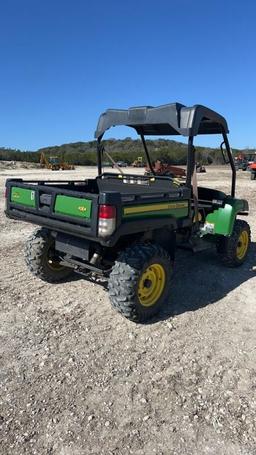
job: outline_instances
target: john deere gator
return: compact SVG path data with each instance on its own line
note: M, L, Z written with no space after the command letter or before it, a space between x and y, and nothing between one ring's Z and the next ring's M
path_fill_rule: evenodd
M65 280L74 272L87 276L91 274L104 276L108 279L109 298L114 308L125 317L134 321L144 321L155 315L166 302L172 300L170 287L176 248L182 246L197 251L214 244L222 262L229 267L239 267L246 259L250 244L250 229L248 223L240 218L247 215L249 210L247 201L235 197L236 171L228 139L228 128L226 120L220 115L209 108L199 105L187 107L177 102L157 107L135 107L125 110L111 108L100 116L95 135L97 142L98 174L96 178L79 181L39 181L16 179L7 180L6 215L12 219L25 221L40 226L26 242L25 259L30 272L42 280L53 283ZM125 125L134 129L141 138L150 175L140 175L128 173L102 172L102 163L104 148L102 140L106 130L117 125ZM231 184L230 195L214 189L197 186L194 137L203 134L219 134L222 138L221 149L230 164L231 172ZM170 176L155 176L145 136L179 135L188 137L186 177L178 179Z

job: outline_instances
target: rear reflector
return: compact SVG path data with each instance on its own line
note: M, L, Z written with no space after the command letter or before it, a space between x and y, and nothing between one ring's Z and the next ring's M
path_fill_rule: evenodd
M116 209L114 206L106 205L100 205L99 208L99 216L98 231L98 235L102 237L106 237L111 235L114 231L116 227Z

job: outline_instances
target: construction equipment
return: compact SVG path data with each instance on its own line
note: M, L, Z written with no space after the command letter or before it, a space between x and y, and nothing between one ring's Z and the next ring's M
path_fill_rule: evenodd
M255 162L249 165L250 175L251 180L256 180L256 160Z
M249 151L247 152L241 152L234 158L235 164L237 170L244 170L242 171L250 170L250 165L254 163L256 159L256 152Z
M206 169L204 165L203 165L199 162L197 162L196 165L196 172L199 173L206 173Z
M54 171L60 169L60 163L58 157L55 157L57 156L47 158L44 152L41 152L40 159L40 166L43 168L50 169Z
M132 164L133 168L134 167L140 168L145 166L145 162L144 164L143 159L141 156L137 158L137 160L136 158Z
M61 161L60 165L60 169L63 170L74 170L75 168L73 164L68 163L64 161Z
M42 168L50 169L54 171L59 170L73 170L75 169L74 165L68 163L63 160L64 159L60 160L59 157L55 156L50 156L49 159L47 157L44 152L41 152L40 159L40 164Z
M165 163L161 160L156 160L153 166L154 174L157 175L168 176L181 178L186 176L186 172L185 169ZM145 175L152 175L152 171L148 165L145 170Z
M156 107L139 107L126 110L110 109L100 116L95 135L97 143L98 177L77 181L24 181L20 179L8 179L6 183L6 214L9 218L29 222L41 227L28 239L25 249L25 259L30 272L47 282L54 283L64 281L74 272L87 276L104 276L108 281L109 297L113 308L132 321L145 321L157 313L165 303L171 304L172 296L170 289L175 253L178 246L197 252L215 246L222 263L229 267L237 267L245 262L250 246L250 226L240 217L248 215L248 202L235 196L236 172L228 137L228 124L222 116L208 108L200 105L189 107L176 103ZM115 125L128 125L136 130L141 138L151 175L103 173L102 168L104 149L102 139L106 130ZM218 134L222 136L221 149L225 148L231 169L231 188L227 194L216 189L197 186L195 151L193 144L194 137L203 134ZM157 175L152 165L144 135L180 135L188 138L186 179L179 179L168 176Z

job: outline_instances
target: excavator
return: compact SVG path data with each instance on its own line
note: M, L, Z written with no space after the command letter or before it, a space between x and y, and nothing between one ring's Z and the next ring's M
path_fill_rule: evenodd
M46 169L50 169L54 171L59 170L75 170L74 165L67 163L63 160L60 161L59 157L55 156L50 156L49 159L47 157L44 152L41 152L40 159L40 165L41 167Z

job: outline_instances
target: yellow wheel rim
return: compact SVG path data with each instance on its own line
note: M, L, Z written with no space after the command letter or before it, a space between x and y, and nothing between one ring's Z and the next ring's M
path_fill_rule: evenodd
M243 259L247 252L248 247L249 243L249 236L247 231L242 231L239 237L236 252L237 258L241 260L242 259Z
M159 264L151 264L143 273L140 278L138 286L138 297L140 302L142 306L146 307L150 307L154 305L158 300L161 296L165 285L166 279L166 274L164 268Z

